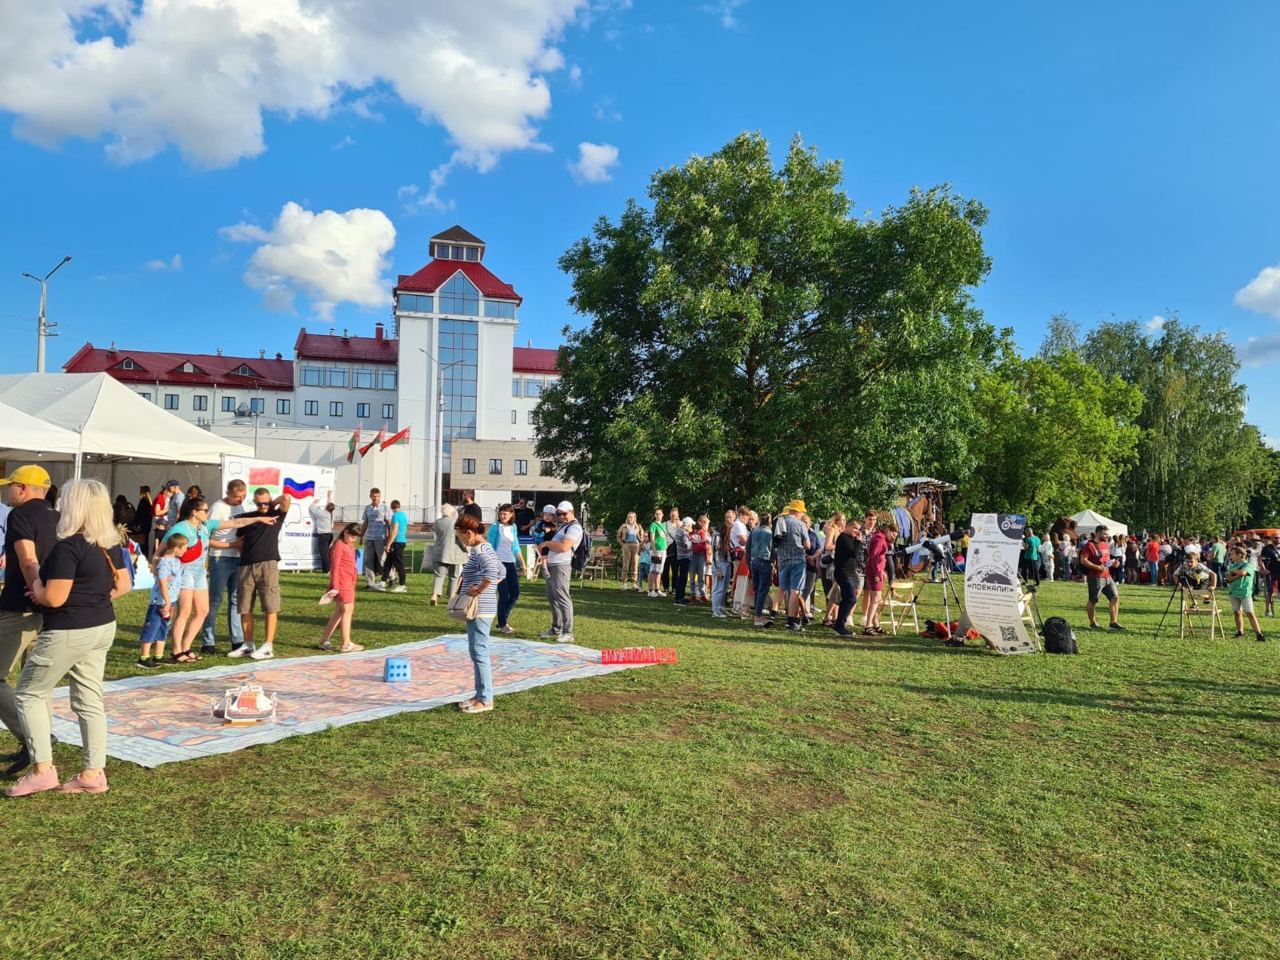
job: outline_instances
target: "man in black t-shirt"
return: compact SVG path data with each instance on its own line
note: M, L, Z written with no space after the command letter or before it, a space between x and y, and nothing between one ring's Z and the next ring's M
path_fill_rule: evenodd
M7 766L2 775L12 776L29 765L25 727L18 713L14 690L7 679L13 667L30 649L42 627L43 615L26 595L28 584L37 580L40 566L55 543L58 515L47 498L51 482L48 472L35 464L18 467L9 477L0 479L0 485L8 486L8 499L11 506L4 542L5 578L0 594L0 721L19 740L20 748L16 753L0 758Z
M1261 565L1267 576L1265 604L1265 615L1269 617L1274 615L1273 598L1280 586L1280 537L1270 539L1262 548L1260 554Z
M291 498L285 494L272 500L270 490L260 487L254 490L252 509L246 514L273 518L271 522L248 525L237 530L240 556L237 596L244 638L242 645L230 652L230 657L248 656L257 661L273 657L273 643L281 605L278 574L280 531L291 504ZM265 639L261 648L255 648L253 608L255 596L260 600L265 619Z

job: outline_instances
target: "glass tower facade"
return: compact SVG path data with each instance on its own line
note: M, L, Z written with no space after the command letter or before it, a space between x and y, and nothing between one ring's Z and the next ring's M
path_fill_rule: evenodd
M451 440L455 437L475 439L477 435L478 323L474 321L441 318L440 323L438 354L442 375L444 399L443 462L444 482L446 490L451 486Z

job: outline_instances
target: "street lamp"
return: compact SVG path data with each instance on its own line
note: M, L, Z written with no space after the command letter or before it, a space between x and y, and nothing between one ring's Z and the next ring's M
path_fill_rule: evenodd
M41 278L23 271L22 276L32 279L40 284L41 290L38 318L38 337L36 373L45 373L45 338L58 335L50 331L59 324L55 323L47 323L46 316L47 282L52 275L66 263L73 259L68 254L52 269Z
M249 405L242 401L238 406L236 410L236 414L238 418L252 418L254 433L253 445L255 460L258 455L258 424L259 420L262 415L261 411L255 410Z
M433 496L428 504L428 510L435 510L435 505L443 501L443 430L445 403L443 387L443 374L445 370L462 362L460 359L443 365L425 348L419 347L419 351L425 355L436 366L437 404L437 415L435 472Z

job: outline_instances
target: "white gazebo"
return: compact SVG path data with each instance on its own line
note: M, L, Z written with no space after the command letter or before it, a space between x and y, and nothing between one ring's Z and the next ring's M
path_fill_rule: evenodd
M1127 535L1129 531L1127 525L1121 522L1110 519L1092 510L1087 509L1073 515L1070 519L1076 522L1076 533L1080 535L1091 535L1098 526L1106 526L1111 535Z

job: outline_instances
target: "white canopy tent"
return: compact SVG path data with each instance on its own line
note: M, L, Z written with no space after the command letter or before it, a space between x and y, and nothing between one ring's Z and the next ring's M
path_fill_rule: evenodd
M6 460L15 459L35 453L38 457L74 455L79 447L79 438L75 433L38 418L6 403L0 403L0 459Z
M1085 509L1069 518L1076 522L1076 533L1082 535L1091 535L1097 527L1105 525L1112 536L1119 535L1127 535L1129 531L1126 524L1108 518L1092 510Z
M70 432L77 440L73 449L53 451L48 444L30 449L46 452L46 459L75 461L75 476L80 476L82 460L89 455L99 461L119 462L124 461L217 464L223 455L252 456L252 449L187 422L155 406L106 373L87 374L26 374L0 375L0 402L51 426L48 432L50 437Z

